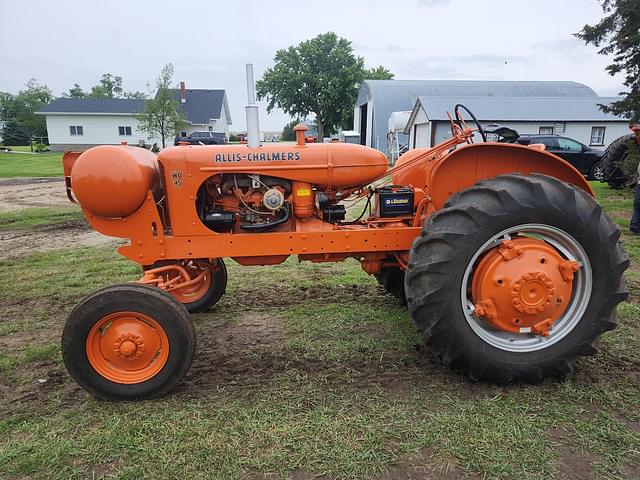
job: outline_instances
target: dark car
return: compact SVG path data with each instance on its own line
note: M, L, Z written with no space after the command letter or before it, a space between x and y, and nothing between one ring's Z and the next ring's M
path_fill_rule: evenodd
M174 145L177 145L181 142L186 142L193 145L197 145L201 144L206 145L217 145L226 143L226 135L222 133L204 131L202 132L194 132L188 136L176 137L174 141Z
M571 164L590 180L599 179L601 175L600 161L604 153L602 150L591 148L575 140L569 138L556 135L523 134L517 139L517 143L525 145L534 144L544 144L547 151L565 160Z

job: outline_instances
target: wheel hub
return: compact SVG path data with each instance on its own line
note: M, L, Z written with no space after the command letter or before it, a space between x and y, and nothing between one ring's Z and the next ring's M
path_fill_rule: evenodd
M555 287L551 278L543 272L539 272L528 273L523 275L514 283L510 293L512 304L516 309L522 313L532 315L538 312L542 312L550 306L555 296Z
M144 344L140 336L129 333L128 334L124 334L119 337L114 344L114 350L117 355L125 359L131 359L140 357L144 350Z
M511 240L504 240L497 248L493 248L479 262L472 277L472 293L475 309L475 315L487 321L491 327L507 332L548 336L554 323L562 316L570 300L573 288L573 275L580 267L578 262L567 260L553 247L544 241L533 238L517 237Z

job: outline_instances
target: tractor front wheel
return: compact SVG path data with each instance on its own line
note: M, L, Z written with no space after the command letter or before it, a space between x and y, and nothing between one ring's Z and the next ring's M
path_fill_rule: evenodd
M167 293L156 288L139 284L131 283L103 288L83 299L71 312L64 327L62 338L62 356L68 371L77 383L97 398L108 400L133 400L159 397L171 391L189 369L194 355L196 341L195 332L188 313L184 306Z
M170 294L186 307L189 313L205 312L211 308L219 301L226 291L227 279L227 270L222 258L212 260L206 259L192 259L180 261L176 263L187 272L192 279L201 278L194 284L181 288L167 290ZM166 284L180 276L179 270L169 270L160 274L166 276ZM171 262L155 263L150 269L171 265Z
M616 327L616 305L627 297L622 275L630 262L618 242L620 231L587 192L544 175L506 175L485 181L455 195L444 208L433 215L412 247L405 283L409 308L414 322L427 341L430 348L441 361L468 374L471 379L496 381L501 384L521 381L537 384L547 377L561 378L570 373L576 357L595 354L595 341L601 334Z

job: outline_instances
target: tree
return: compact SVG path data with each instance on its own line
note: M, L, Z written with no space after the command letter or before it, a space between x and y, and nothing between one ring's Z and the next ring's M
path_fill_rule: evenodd
M328 32L294 46L277 51L274 58L275 64L272 68L267 69L261 79L256 82L257 97L268 101L267 111L271 112L277 106L293 117L303 118L310 114L315 114L319 139L323 138L325 133L331 133L351 116L359 85L365 77L364 61L362 57L355 56L349 40L338 37L334 32ZM379 73L381 68L391 75L386 69L379 67L374 70Z
M611 76L624 73L624 84L630 91L621 92L624 98L609 105L601 105L600 107L603 111L630 118L633 123L640 123L640 2L636 0L600 0L605 14L604 18L595 25L585 25L581 31L574 35L588 44L592 44L600 49L598 53L604 55L613 55L613 62L605 68Z
M63 93L63 97L74 98L86 98L88 95L81 87L78 83L74 83L74 87L70 88L68 93Z
M89 97L98 99L105 98L122 98L124 91L122 85L122 77L117 75L115 76L109 73L102 74L102 76L98 84L92 87Z
M389 71L389 70L382 66L377 67L372 69L365 69L364 76L363 80L390 80L394 78L394 74Z
M23 129L20 128L15 120L12 120L7 122L4 128L2 138L2 143L7 146L22 146L30 144L30 137L26 135Z
M147 95L143 92L139 91L124 91L123 86L123 80L121 76L104 73L98 84L91 87L90 92L85 92L78 83L74 83L74 87L70 88L68 93L63 93L63 97L74 98L92 98L96 99L119 98L146 99Z
M35 137L46 138L47 135L45 117L34 113L50 102L53 98L51 90L47 87L38 83L36 79L30 79L26 84L26 88L13 97L11 94L4 93L0 94L0 112L4 120L7 121L7 126L9 130L9 138L22 142L22 138L31 139ZM8 142L5 129L5 144L8 144Z
M174 70L173 65L170 63L164 66L156 82L157 91L155 97L147 101L143 112L136 117L140 123L139 128L151 137L158 135L161 137L162 147L165 148L166 144L166 138L172 136L187 124L186 120L179 111L179 103L170 87L171 86Z
M296 125L300 123L300 120L293 120L287 124L283 129L281 136L281 140L284 141L291 141L295 140L295 134L293 130L293 129Z

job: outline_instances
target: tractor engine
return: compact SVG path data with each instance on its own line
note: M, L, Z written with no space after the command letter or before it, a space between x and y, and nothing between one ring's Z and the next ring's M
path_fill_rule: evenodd
M196 202L196 206L199 218L209 229L219 233L223 233L235 230L240 230L257 232L266 231L285 223L290 219L294 208L291 201L292 182L285 179L255 174L223 174L210 177L199 189Z

